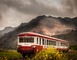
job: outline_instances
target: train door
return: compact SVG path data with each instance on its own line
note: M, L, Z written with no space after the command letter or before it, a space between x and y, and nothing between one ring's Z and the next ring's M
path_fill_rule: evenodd
M60 44L60 42L58 41L56 41L56 46L59 46Z
M61 42L57 41L56 42L55 48L60 48L60 43Z

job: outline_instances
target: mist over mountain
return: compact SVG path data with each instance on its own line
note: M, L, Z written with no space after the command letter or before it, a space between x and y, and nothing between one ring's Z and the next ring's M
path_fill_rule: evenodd
M15 28L8 26L10 27L6 27L2 30L0 30L0 37L9 32L14 30Z
M66 18L56 17L41 15L43 16L39 16L34 19L33 19L28 23L23 23L16 28L12 31L8 33L7 33L3 36L0 38L0 47L2 48L11 49L15 49L17 44L17 35L22 32L29 32L30 31L42 34L50 36L52 36L67 40L69 41L71 45L77 44L76 41L77 43L77 36L76 38L77 34L76 36L77 30L76 32L77 28L76 29L77 23L76 25L77 21L76 23L77 17L73 18Z

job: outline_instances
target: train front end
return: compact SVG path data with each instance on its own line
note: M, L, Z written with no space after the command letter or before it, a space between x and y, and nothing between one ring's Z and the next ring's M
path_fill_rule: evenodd
M19 33L18 38L17 51L22 54L23 58L26 54L33 54L34 52L34 45L33 47L34 43L34 37L30 36L29 37L26 33L26 35L24 34L20 34Z

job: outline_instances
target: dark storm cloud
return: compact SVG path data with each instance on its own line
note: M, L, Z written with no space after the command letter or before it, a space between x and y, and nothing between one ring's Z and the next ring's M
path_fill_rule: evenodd
M51 15L58 15L58 16L72 16L72 15L75 15L73 14L73 8L72 8L73 6L72 6L74 3L71 2L71 0L64 0L63 2L62 0L42 0L42 1L38 1L38 0L0 0L0 3L6 5L8 8L13 8L21 12L20 12L27 13L27 14L36 14L36 15L41 15L41 14L51 14ZM76 1L76 0L73 0L73 1ZM48 3L46 3L47 1ZM50 1L48 2L48 1ZM54 3L56 3L54 4ZM50 3L49 3L50 2ZM76 2L75 2L76 3ZM46 3L46 4L45 3ZM56 5L55 5L56 4Z
M69 16L69 17L73 17L77 16L77 0L67 0L64 2L63 0L62 5L63 3L64 7L67 7L63 9L67 11L65 13L63 12L66 17Z
M2 27L10 25L10 26L18 24L29 20L27 19L34 16L32 15L36 16L45 14L50 15L56 16L67 17L72 17L77 16L77 12L76 14L77 10L77 6L76 8L77 4L77 0L0 0L0 24L2 24ZM14 20L12 23L11 20ZM18 23L15 23L16 22Z
M26 0L25 1L24 0L22 1L20 0L1 0L1 4L2 3L8 7L9 8L13 8L21 12L23 12L29 14L41 14L45 13L43 14L51 13L51 11L55 11L52 13L57 12L54 10L57 10L53 7L48 7L46 4L46 6L40 3L39 4L37 0L28 0L30 1ZM27 4L28 1L30 4ZM24 1L25 2L23 4L23 1ZM51 10L51 8L52 8L52 9Z
M77 0L71 0L73 11L74 15L77 16Z
M38 0L0 0L0 3L6 5L6 7L8 7L8 8L13 8L21 12L23 12L28 14L38 14L39 15L39 14L41 15L41 14L52 14L53 15L54 14L54 15L59 15L62 14L62 12L65 12L65 11L63 11L61 12L61 11L58 11L58 9L57 9L58 7L56 8L55 5L53 5L53 2L50 3L47 3L47 4L43 4L47 2L47 0L43 0L42 4L41 1L40 2ZM68 10L66 5L66 8L64 8L64 10L66 10L67 9ZM53 0L54 2L58 3L56 2L57 0ZM52 1L52 0L48 0L49 2ZM63 4L62 7L65 7ZM70 11L68 13L72 13ZM58 0L58 1L61 1L61 0ZM51 4L51 6L48 5ZM60 8L63 9L63 8ZM27 3L27 2L29 2ZM28 3L30 3L28 4ZM61 3L60 3L61 4ZM63 3L64 4L64 3ZM64 14L63 15L64 15Z

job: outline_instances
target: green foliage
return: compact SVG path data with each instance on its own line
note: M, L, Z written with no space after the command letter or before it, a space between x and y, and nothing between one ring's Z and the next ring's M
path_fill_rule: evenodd
M21 54L20 54L16 51L4 51L6 52L2 51L4 52L0 52L0 60L11 60L18 59L22 57Z
M60 53L57 49L53 48L46 48L48 49L44 49L40 52L36 54L36 56L31 60L67 60L66 56L61 52Z
M71 45L69 48L73 50L77 50L77 45Z
M74 50L71 52L66 53L67 55L68 60L77 60L77 51Z

